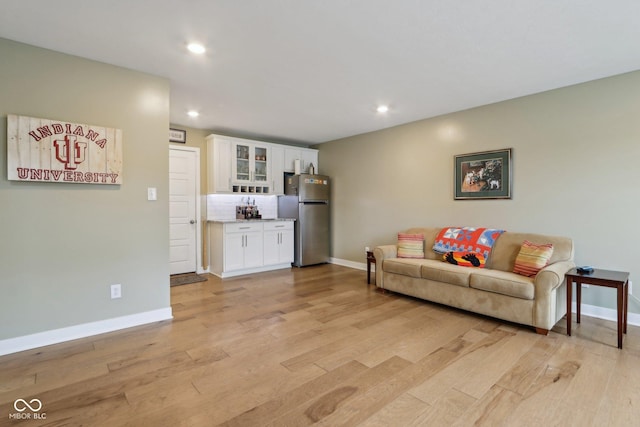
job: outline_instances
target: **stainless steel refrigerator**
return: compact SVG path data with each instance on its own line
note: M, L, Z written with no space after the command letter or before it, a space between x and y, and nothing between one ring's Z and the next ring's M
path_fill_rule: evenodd
M294 260L293 265L299 267L329 262L330 242L329 200L330 194L330 181L328 176L320 175L302 174L298 175L285 175L285 196L278 196L278 217L295 219L294 232Z

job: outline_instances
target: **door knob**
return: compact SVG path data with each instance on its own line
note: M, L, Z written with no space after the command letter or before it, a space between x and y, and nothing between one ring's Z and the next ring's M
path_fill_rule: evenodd
M190 224L195 224L196 222L196 221L192 219L191 221L190 219Z

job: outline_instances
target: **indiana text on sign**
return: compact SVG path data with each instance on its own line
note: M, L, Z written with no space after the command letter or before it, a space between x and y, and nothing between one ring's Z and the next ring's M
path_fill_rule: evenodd
M8 147L8 180L20 181L108 184L122 184L122 133L120 129L73 123L67 123L45 119L13 115L9 115L7 123Z

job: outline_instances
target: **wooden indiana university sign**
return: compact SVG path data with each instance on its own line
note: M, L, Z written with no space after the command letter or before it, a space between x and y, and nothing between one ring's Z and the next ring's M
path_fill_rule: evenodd
M120 129L22 116L8 115L7 125L8 141L7 148L8 180L94 184L122 184L122 133Z

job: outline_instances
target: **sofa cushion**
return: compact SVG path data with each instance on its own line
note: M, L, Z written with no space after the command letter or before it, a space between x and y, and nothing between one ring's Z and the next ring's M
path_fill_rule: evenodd
M550 243L538 245L532 243L525 239L515 260L513 272L522 275L529 277L533 277L543 268L547 265L553 253L553 245Z
M424 260L421 269L422 278L440 282L442 282L465 287L469 287L469 278L473 269L463 267L449 264L434 260Z
M426 261L422 259L402 258L393 258L389 259L385 259L383 263L383 268L384 272L394 273L416 278L421 278L421 266Z
M397 253L399 258L424 258L424 237L422 234L402 233L398 233L398 248Z
M570 238L528 233L505 232L497 239L490 256L487 261L487 268L501 270L507 272L512 272L515 264L515 260L520 250L523 241L526 240L536 244L542 244L549 243L553 244L554 248L549 264L552 264L559 261L566 261L573 260L574 256L574 251L573 242Z
M471 273L469 281L469 286L476 289L488 291L519 298L531 300L534 298L535 290L533 278L523 276L510 272L506 272L498 270L488 270L468 269Z

